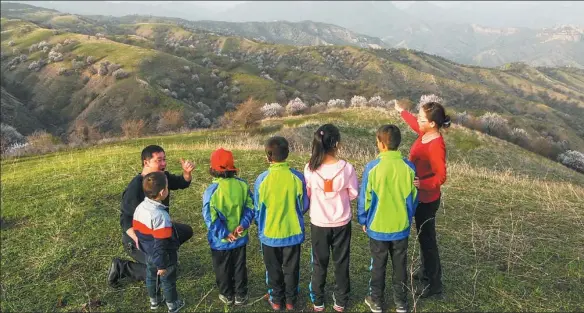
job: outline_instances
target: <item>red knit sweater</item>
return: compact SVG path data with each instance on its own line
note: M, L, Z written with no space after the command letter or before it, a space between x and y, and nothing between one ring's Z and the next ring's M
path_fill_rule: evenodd
M417 122L417 118L407 111L403 110L400 115L406 122L419 136L412 146L410 151L409 160L414 163L416 170L416 175L420 178L419 197L419 202L426 203L432 202L440 198L441 193L440 189L441 185L445 183L447 175L446 168L446 152L445 143L442 136L434 139L427 143L422 143L422 133Z

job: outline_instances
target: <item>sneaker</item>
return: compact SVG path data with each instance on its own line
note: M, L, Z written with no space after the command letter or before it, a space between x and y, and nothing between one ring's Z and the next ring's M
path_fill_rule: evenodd
M167 302L168 309L168 313L175 313L185 306L185 304L184 300L177 300L173 303L169 303Z
M408 311L408 310L407 306L402 305L398 305L397 307L396 305L396 313L407 313Z
M370 308L371 312L376 313L380 313L382 312L382 308L379 304L374 302L371 297L372 296L367 296L365 299L365 304Z
M273 302L272 301L268 296L268 302L273 310L276 311L280 311L281 309L281 305Z
M163 296L159 297L159 300L158 300L151 298L150 301L150 309L153 310L157 310L160 306L164 304L165 300Z
M293 311L295 309L294 304L288 303L286 305L286 310L289 311Z
M333 309L337 312L344 312L344 306L338 304L336 300L335 294L333 292L333 303L334 301Z
M108 272L108 277L107 279L108 285L114 288L119 286L119 281L118 283L119 278L119 274L120 270L119 271L120 266L119 262L120 260L116 258L113 258Z
M248 301L249 297L247 294L243 296L240 296L236 295L235 298L235 305L242 305L246 303Z
M226 305L233 305L234 302L233 297L228 297L224 295L220 294L219 295L219 300Z
M313 304L313 308L315 312L320 312L324 311L325 308L324 303L320 305Z

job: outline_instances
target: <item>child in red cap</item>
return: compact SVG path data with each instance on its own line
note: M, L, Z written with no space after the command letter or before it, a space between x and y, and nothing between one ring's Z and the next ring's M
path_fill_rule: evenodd
M208 241L210 245L214 271L216 276L216 282L220 292L219 299L227 305L242 305L248 300L247 289L246 246L248 242L248 229L253 219L253 199L248 186L246 182L236 176L237 170L234 165L233 155L230 151L219 148L211 154L209 172L214 178L213 182L205 191L203 197L203 214L205 223L208 229Z

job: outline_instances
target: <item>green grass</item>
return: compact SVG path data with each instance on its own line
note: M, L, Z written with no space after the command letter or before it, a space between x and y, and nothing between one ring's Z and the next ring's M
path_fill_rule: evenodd
M44 29L34 29L34 30L21 36L18 36L18 38L13 39L15 46L10 48L16 48L20 49L21 53L28 53L28 50L31 45L38 43L44 40L48 40L54 34L52 30ZM7 44L6 40L2 37L2 43L3 49Z
M250 183L267 168L261 143L269 136L280 133L296 143L289 159L291 165L301 170L307 160L312 131L320 124L331 121L340 127L343 138L342 154L354 164L360 176L364 165L375 156L373 131L382 123L395 123L401 128L404 138L400 149L405 155L416 137L395 115L372 110L349 110L267 121L262 132L243 133L239 130L213 130L124 141L91 148L2 161L1 191L2 211L2 274L1 310L5 312L28 311L78 311L87 301L100 299L104 305L96 311L148 311L146 290L143 283L126 283L121 290L110 289L104 282L111 257L126 257L120 243L119 212L121 192L139 169L139 153L146 144L161 144L167 152L168 170L180 173L179 157L191 159L197 164L190 189L172 192L171 215L175 220L193 225L195 236L181 248L178 291L187 301L186 312L201 311L264 312L269 308L264 301L242 308L226 309L218 301L201 209L201 195L211 181L206 169L211 151L220 146L233 150L241 177ZM502 141L454 126L446 134L449 178L443 189L443 203L437 216L437 229L446 290L445 299L419 301L416 307L420 311L584 311L581 296L584 292L584 236L581 230L584 222L584 176ZM351 261L352 294L349 311L360 312L367 310L362 301L367 289L369 257L367 238L353 221ZM254 225L248 249L249 290L252 301L265 293L265 274ZM299 310L310 311L308 298L310 234L302 248ZM327 289L327 311L331 312L331 288L335 279L330 268ZM413 232L410 241L410 260L418 260ZM390 303L391 292L388 288L385 299ZM65 303L64 307L56 307L60 298Z
M96 41L96 40L84 42L76 48L73 52L78 55L90 56L94 56L99 59L104 58L113 63L117 63L124 66L122 67L128 71L132 71L138 68L141 62L146 58L155 56L157 52L153 50L147 49L104 40Z

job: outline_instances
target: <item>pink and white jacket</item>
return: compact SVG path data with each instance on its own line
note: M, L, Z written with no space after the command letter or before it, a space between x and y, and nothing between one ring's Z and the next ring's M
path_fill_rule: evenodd
M332 164L323 164L314 172L309 169L308 164L305 166L304 173L307 189L307 193L310 198L310 213L311 223L320 227L337 227L346 225L351 221L352 215L350 201L356 199L358 195L358 183L355 171L351 164L344 160L340 160L336 163ZM332 192L325 192L324 183L324 179L331 179L338 173L332 182Z

